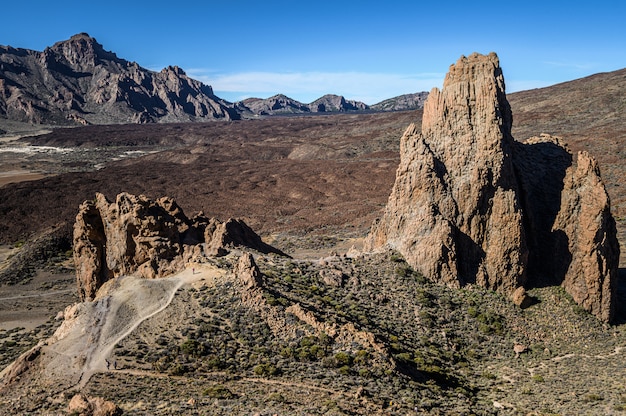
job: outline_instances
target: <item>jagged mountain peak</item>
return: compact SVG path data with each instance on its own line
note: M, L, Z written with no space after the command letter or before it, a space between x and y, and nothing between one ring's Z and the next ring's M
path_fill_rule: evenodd
M80 68L93 67L100 63L100 60L119 60L115 53L107 51L104 48L97 40L88 34L83 32L72 36L70 39L55 43L52 47L46 48L45 52L52 53L65 59L71 66Z
M106 51L103 46L87 33L80 33L67 40L58 42L41 52L11 49L0 50L0 90L0 117L24 122L66 125L77 124L97 124L200 121L238 118L238 114L229 103L215 96L211 87L188 77L179 66L168 66L158 73L117 57L113 52Z

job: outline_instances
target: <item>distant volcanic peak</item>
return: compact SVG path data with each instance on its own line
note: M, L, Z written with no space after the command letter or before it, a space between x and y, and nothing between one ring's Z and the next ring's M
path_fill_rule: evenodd
M366 243L369 250L386 244L400 251L411 265L434 281L457 286L473 283L511 295L520 286L531 287L549 284L562 285L581 306L605 321L612 321L614 314L619 247L614 220L610 213L609 200L595 161L584 152L574 156L555 139L547 137L524 144L515 142L510 134L512 115L505 93L504 80L496 53L485 55L474 54L460 59L450 67L442 90L433 89L425 103L421 135L412 124L401 139L401 161L383 219L373 226Z

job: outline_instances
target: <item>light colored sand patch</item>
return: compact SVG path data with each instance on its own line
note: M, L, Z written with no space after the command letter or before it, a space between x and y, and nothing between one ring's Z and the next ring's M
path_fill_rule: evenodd
M40 129L42 130L36 130L28 132L18 133L9 135L1 136L0 137L0 143L7 143L9 142L18 140L24 137L38 136L41 135L47 134L52 132L52 130Z
M37 180L50 176L42 173L28 171L26 170L12 170L10 171L0 172L0 187L10 183L17 183L21 182Z
M347 253L352 247L358 251L362 251L364 243L364 238L350 238L340 242L334 246L317 249L297 249L290 253L289 254L296 259L307 260L314 260L328 257L334 254L342 255Z
M110 281L102 287L95 301L75 304L66 310L66 320L49 340L43 350L46 358L45 373L51 380L62 379L80 387L84 386L95 372L113 370L111 362L107 369L107 361L116 345L135 330L142 322L155 316L168 307L179 289L184 285L211 284L225 275L225 271L214 266L205 264L190 264L188 268L171 277L151 280L130 276L121 277Z
M7 153L30 154L36 154L40 153L49 154L59 154L57 153L65 154L73 152L75 150L72 148L68 148L48 146L39 146L24 145L20 146L10 146L0 147L0 153Z

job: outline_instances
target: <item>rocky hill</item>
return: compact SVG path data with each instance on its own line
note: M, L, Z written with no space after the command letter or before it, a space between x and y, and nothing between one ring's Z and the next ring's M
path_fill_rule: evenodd
M425 100L428 96L428 92L417 92L419 93L406 94L384 100L371 106L370 109L378 111L402 111L406 110L419 109L423 108Z
M210 231L211 243L198 236L176 203L168 197L155 201L122 193L111 204L100 195L81 206L76 223L75 263L82 275L82 264L92 265L95 253L84 249L86 242L107 245L106 263L129 271L99 284L92 298L68 306L57 317L54 333L38 341L32 336L43 330L30 331L30 338L21 336L19 330L7 333L0 354L3 364L18 346L34 345L0 372L0 414L170 415L175 414L368 414L518 414L539 408L544 413L606 413L625 410L626 391L620 386L609 388L624 377L623 358L626 335L619 327L607 327L576 306L564 291L554 288L536 288L531 291L537 302L523 310L496 292L474 286L459 290L432 283L415 271L396 252L364 253L354 249L314 260L287 257L252 249L236 237L218 253L205 249L213 244L216 233ZM169 273L154 280L139 276L141 254L154 249L156 264L167 259L170 251L189 230L187 256L171 258Z
M343 112L349 112L367 110L371 108L364 103L352 100L347 100L342 96L330 94L325 95L309 104L305 104L281 94L266 99L254 98L249 98L234 104L234 107L245 116L255 115L260 116L288 114L324 113Z
M229 120L239 117L230 104L214 95L211 87L190 78L178 67L168 67L159 72L150 71L133 62L129 62L104 49L96 40L84 32L47 48L43 52L0 46L0 117L29 123L59 125L166 122L184 121Z

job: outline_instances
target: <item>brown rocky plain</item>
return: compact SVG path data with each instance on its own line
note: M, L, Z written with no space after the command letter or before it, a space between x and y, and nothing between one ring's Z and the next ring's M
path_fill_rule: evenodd
M411 122L421 131L421 112L407 112L272 118L207 124L93 126L64 129L20 141L73 151L5 157L3 165L55 175L40 180L0 186L0 240L3 244L0 295L1 317L46 304L37 314L41 325L1 327L3 369L0 414L63 414L104 404L115 412L137 414L619 414L626 409L626 371L623 364L626 347L624 275L618 283L614 325L608 325L586 312L559 286L528 287L523 310L499 292L471 285L458 289L436 284L414 270L396 251L367 254L358 251L374 220L382 216L399 164L399 139ZM58 315L61 299L68 305L77 301L71 261L71 235L80 203L99 207L100 219L121 192L145 196L154 202L167 194L188 214L202 211L207 218L241 218L267 242L293 258L240 247L218 256L205 252L166 277L147 280L133 276L112 278L98 289L92 302L78 303ZM621 246L626 228L623 155L625 70L508 96L513 116L511 135L521 142L542 132L558 137L574 151L586 150L596 159L611 202ZM34 346L14 367L6 365Z

